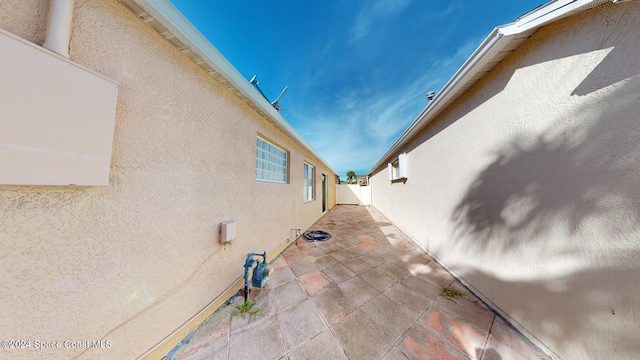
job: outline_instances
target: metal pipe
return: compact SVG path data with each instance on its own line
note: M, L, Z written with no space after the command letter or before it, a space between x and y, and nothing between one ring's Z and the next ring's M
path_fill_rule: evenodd
M69 58L69 49L74 0L50 0L50 3L47 20L47 27L43 47L67 58Z

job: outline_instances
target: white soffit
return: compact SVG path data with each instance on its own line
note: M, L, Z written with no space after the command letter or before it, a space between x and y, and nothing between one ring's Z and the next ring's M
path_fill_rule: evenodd
M167 40L240 99L305 149L311 153L332 171L336 173L329 165L283 117L256 90L233 66L168 0L118 0L126 7Z
M554 0L535 9L518 18L515 22L497 27L490 34L471 55L435 97L410 125L400 137L372 168L370 174L376 171L391 160L413 136L423 129L439 114L482 78L540 28L548 24L607 3L613 0Z

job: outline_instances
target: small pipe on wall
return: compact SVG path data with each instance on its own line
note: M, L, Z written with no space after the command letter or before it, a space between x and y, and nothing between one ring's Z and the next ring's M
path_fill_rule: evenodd
M46 33L43 47L67 58L69 57L69 48L74 0L50 0L49 12L48 12Z

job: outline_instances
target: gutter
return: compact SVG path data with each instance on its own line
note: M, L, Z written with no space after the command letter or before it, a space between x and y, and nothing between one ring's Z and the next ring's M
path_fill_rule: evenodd
M269 102L265 100L237 70L168 0L119 0L128 8L158 32L219 82L269 121L304 149L308 151L319 160L326 165L328 169L337 174L329 165L283 117L273 107Z
M385 167L418 132L422 130L469 88L491 70L503 59L540 28L548 24L601 5L611 2L615 3L633 0L554 0L523 15L511 23L496 27L457 71L441 90L401 135L398 139L371 169L368 175L372 175Z

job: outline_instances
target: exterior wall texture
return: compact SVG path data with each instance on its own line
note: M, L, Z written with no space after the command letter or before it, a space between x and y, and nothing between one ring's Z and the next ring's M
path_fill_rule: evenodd
M377 169L372 176L373 205L509 317L519 327L564 359L628 359L640 357L640 240L640 37L640 1L609 4L542 28L432 122L402 150L408 154L408 178L405 184L389 182L386 168Z
M241 276L246 253L271 251L293 237L292 228L309 228L322 214L321 173L333 180L337 174L237 98L115 0L75 0L70 59L119 83L115 133L109 187L36 187L0 186L0 230L2 287L0 333L3 339L54 341L110 340L110 349L0 350L1 358L30 359L39 358L124 359L139 357L203 309ZM0 28L41 44L48 1L4 0L0 2ZM256 135L262 134L289 152L289 185L255 181ZM316 166L316 201L303 203L303 161ZM237 223L237 238L224 247L218 243L219 222L233 218ZM329 208L335 204L335 181L329 181Z

